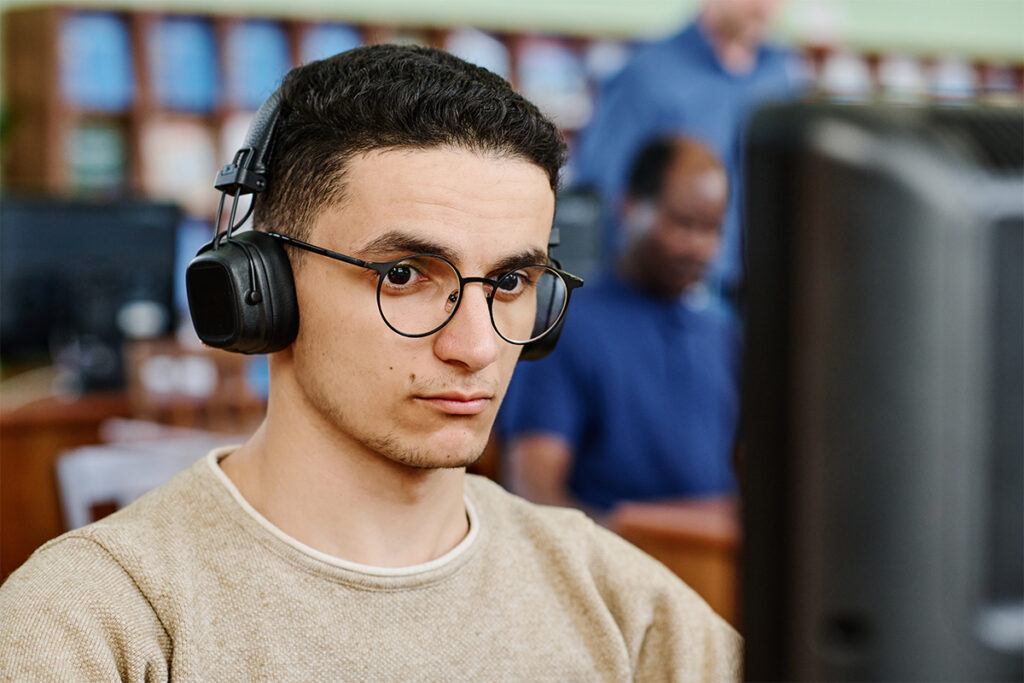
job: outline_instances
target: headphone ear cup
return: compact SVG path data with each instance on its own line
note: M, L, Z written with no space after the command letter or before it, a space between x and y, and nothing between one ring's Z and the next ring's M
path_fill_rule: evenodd
M291 267L288 257L280 242L264 233L250 229L205 245L190 263L186 271L186 288L192 322L200 339L209 346L235 352L250 354L269 353L284 349L294 340L298 330L298 310Z
M520 360L536 360L545 356L553 350L560 335L568 310L568 299L570 295L570 291L562 287L554 286L561 281L552 278L540 280L536 315L534 329L534 335L546 329L554 315L560 315L558 322L549 332L542 337L532 342L525 344L520 354Z
M554 350L556 345L565 321L565 313L562 318L553 329L541 338L523 345L519 358L520 361L527 361L538 360L544 357Z

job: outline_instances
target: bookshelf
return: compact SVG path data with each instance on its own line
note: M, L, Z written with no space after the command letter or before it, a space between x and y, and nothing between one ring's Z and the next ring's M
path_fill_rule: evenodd
M558 123L570 141L589 119L599 83L619 69L632 48L629 39L608 34L583 35L536 32L520 28L486 31L463 26L368 21L364 12L352 21L292 16L137 10L114 3L107 9L74 4L14 7L4 13L2 42L7 129L3 143L3 177L5 190L102 198L134 194L179 202L188 216L209 219L214 207L210 185L217 167L229 159L242 140L252 113L291 67L359 45L383 42L416 43L444 48L503 75ZM984 60L977 56L853 50L837 45L810 43L798 47L802 69L811 83L811 96L858 101L881 98L905 101L924 99L963 101L978 98L1017 102L1024 98L1024 64L1020 59Z
M389 42L424 44L447 49L508 78L556 120L569 138L587 121L598 80L627 55L625 42L545 35L489 33L466 27L401 26L246 15L190 14L57 6L14 8L4 14L3 56L5 95L9 124L3 160L3 182L8 191L105 198L133 194L179 202L189 216L209 218L214 206L210 185L216 170L240 145L253 112L291 67L362 44Z

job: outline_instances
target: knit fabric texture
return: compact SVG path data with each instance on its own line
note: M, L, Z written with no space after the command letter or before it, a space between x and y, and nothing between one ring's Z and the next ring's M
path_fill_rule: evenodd
M212 453L165 485L109 517L48 542L0 587L0 680L251 681L627 681L737 680L742 648L738 634L668 569L577 511L537 506L511 495L489 480L467 475L465 493L471 531L461 543L438 560L408 568L386 569L354 564L322 554L285 535L247 504L217 464L226 451Z

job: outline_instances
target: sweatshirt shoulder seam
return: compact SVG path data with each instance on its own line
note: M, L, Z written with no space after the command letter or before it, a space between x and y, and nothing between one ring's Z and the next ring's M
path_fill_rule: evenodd
M72 532L52 540L40 548L37 552L43 551L69 541L80 540L97 546L124 574L131 582L142 599L146 602L169 642L173 643L168 628L150 599L142 589L135 577L122 563L112 551L91 533L81 532Z

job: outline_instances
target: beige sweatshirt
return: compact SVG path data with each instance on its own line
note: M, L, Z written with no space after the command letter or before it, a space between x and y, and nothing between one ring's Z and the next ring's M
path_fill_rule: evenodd
M114 515L48 542L0 587L0 680L259 681L512 681L732 680L738 677L741 644L738 635L693 592L663 566L576 511L534 506L480 477L467 476L465 495L471 531L457 547L439 559L409 568L389 569L357 565L318 552L281 532L249 506L216 463L226 452L217 450L162 487Z

